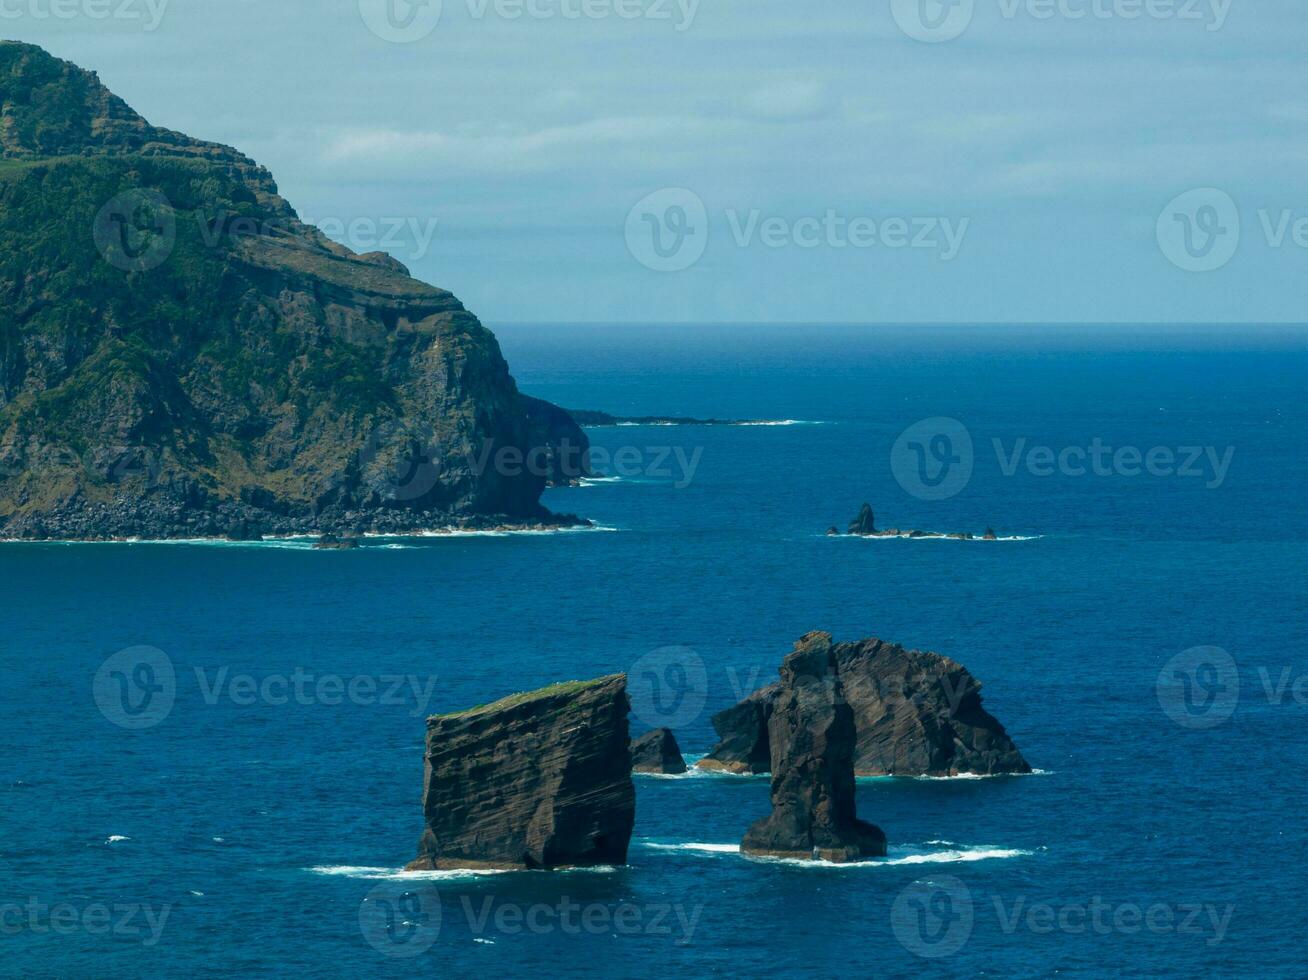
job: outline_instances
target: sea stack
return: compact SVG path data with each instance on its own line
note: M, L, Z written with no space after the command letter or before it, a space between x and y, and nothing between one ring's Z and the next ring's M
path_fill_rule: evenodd
M674 734L668 728L658 728L631 741L632 771L638 773L672 775L685 773L687 768Z
M772 813L749 828L742 843L743 854L844 863L886 854L886 837L879 828L857 819L853 762L856 739L853 711L844 699L836 656L828 633L810 633L800 640L782 663L780 688L768 725L773 776L771 787Z
M845 697L854 712L857 740L854 766L856 775L945 776L976 774L1030 773L1031 768L1000 722L982 706L981 684L964 666L937 653L912 650L874 638L833 645ZM769 742L769 722L783 685L776 683L757 690L736 705L713 716L712 721L721 741L697 765L702 769L740 773L769 772L772 754Z
M625 863L635 815L635 789L632 781L625 674L592 680L563 683L460 712L432 717L428 722L423 808L426 827L419 843L419 856L407 870L467 868L540 869Z
M847 534L855 535L872 535L876 533L874 513L870 504L865 502L861 507L855 519L849 523Z

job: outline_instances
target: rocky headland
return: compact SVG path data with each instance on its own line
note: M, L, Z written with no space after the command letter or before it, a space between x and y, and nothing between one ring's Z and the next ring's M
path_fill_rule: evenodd
M856 733L854 713L842 689L841 666L828 633L811 633L802 638L783 662L768 724L771 753L771 814L751 825L742 842L743 854L806 860L849 862L886 854L886 835L877 827L856 818L854 768Z
M236 150L152 126L87 72L30 44L0 41L0 538L79 539L227 537L244 540L270 535L396 533L451 527L572 526L583 522L540 506L541 490L582 478L588 439L565 411L519 392L494 337L451 293L412 278L402 264L384 253L357 254L301 222L267 170Z
M625 863L634 821L635 807L625 674L588 681L563 683L463 711L428 719L423 800L425 827L419 845L419 856L407 870L429 870L456 868L540 869Z
M858 776L934 776L1027 774L1032 770L999 721L982 707L981 685L964 666L937 653L912 650L871 637L857 642L833 644L843 695L852 709L857 736L853 767ZM743 774L768 772L775 754L770 744L771 718L785 688L778 682L757 690L740 702L711 718L720 741L696 766L708 770ZM805 638L821 637L830 642L830 634L817 633Z

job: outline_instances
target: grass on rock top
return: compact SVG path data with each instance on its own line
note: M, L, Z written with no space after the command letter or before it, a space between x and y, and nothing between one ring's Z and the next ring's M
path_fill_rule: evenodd
M491 703L479 705L470 708L430 716L428 720L432 721L455 718L486 712L504 710L523 704L546 698L573 694L589 688L596 688L612 682L625 675L615 674L589 680L579 680L560 682L532 691L513 694Z

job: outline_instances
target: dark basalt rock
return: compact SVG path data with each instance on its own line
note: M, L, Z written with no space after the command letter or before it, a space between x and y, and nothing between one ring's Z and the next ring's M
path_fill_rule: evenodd
M857 775L945 776L967 774L1029 773L1031 768L1000 722L982 707L981 685L963 665L936 653L909 650L874 638L852 643L834 644L845 696L854 711L857 739L854 767ZM707 770L765 773L770 755L768 723L781 687L774 684L756 691L742 702L712 717L721 742L697 765Z
M979 540L976 536L968 532L950 532L928 531L917 529L902 529L897 527L886 530L877 530L875 526L874 514L870 504L864 503L853 521L848 525L847 534L852 536L884 538L896 538L903 537L913 539L932 538L930 539ZM993 541L997 540L993 530L988 528L985 534L980 540ZM837 529L833 527L826 532L829 536L838 534Z
M739 703L712 716L711 721L720 741L710 753L696 763L697 767L709 771L722 771L737 774L755 774L769 772L771 767L771 753L768 735L768 723L781 684L775 683L752 693Z
M668 728L658 728L631 741L632 772L658 774L680 774L688 771L674 734Z
M423 809L426 827L419 844L419 855L408 870L463 868L537 869L625 863L634 820L635 792L631 776L625 675L615 675L591 681L562 683L465 711L429 718L428 723Z
M780 686L768 724L773 774L771 788L772 814L751 825L742 842L743 853L786 858L848 862L886 854L886 836L878 827L857 819L853 762L856 736L853 712L842 693L839 664L828 633L812 633L802 638L782 664Z
M343 537L333 534L325 534L314 545L315 549L326 550L350 550L359 548L360 544L357 538L349 537Z
M856 535L870 535L876 533L874 513L870 504L864 503L855 518L848 526L848 533Z
M541 399L523 396L523 404L526 411L532 444L542 448L538 451L547 486L554 487L578 486L582 478L593 475L589 465L590 443L589 438L577 422L567 411Z

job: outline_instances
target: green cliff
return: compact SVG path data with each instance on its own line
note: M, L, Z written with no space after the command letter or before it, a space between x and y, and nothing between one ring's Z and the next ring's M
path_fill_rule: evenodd
M24 43L0 42L0 536L48 538L161 537L331 531L398 531L466 524L559 522L538 504L544 486L574 478L586 438L564 412L519 393L493 335L449 293L411 278L402 264L381 253L358 255L300 222L267 170L233 149L151 126L89 73Z

